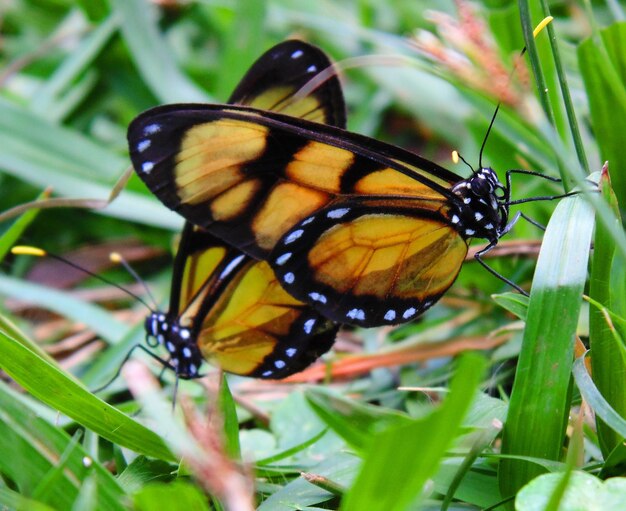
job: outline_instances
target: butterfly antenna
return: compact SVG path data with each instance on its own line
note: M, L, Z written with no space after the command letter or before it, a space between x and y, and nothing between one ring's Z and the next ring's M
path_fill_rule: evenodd
M452 152L452 159L455 164L458 163L459 158L466 166L468 166L473 174L477 174L473 167L469 164L467 160L455 150L453 151Z
M152 312L155 311L142 298L129 290L107 278L97 274L63 257L36 247L28 246L16 246L11 249L11 253L17 255L27 255L39 257L49 257L65 264L73 268L97 279L122 291L129 296L135 299L141 303Z
M492 127L494 124L496 117L501 105L501 101L499 101L497 105L484 138L481 147L479 155L479 168L483 168L482 161L483 152ZM533 31L533 37L536 38L539 33L553 20L553 16L548 16L541 21L535 28ZM521 59L527 51L527 47L525 45L520 52L518 59ZM516 69L516 64L515 64L509 76L509 81L511 80L512 76Z
M123 256L117 252L112 252L109 256L110 260L115 263L121 264L125 269L135 280L143 288L153 305L152 311L158 309L158 305L156 300L150 289L147 284L133 268Z

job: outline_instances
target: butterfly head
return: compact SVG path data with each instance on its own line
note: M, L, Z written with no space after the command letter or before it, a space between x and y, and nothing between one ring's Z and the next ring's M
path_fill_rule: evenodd
M453 206L451 220L459 232L466 238L474 237L483 238L493 241L497 241L504 231L508 220L508 208L509 192L506 186L499 182L497 175L494 170L488 167L483 167L477 171L469 178L458 183L453 187L452 192L461 200Z
M169 355L168 365L175 370L178 377L185 379L192 379L200 376L199 371L203 358L191 329L181 325L177 319L158 311L150 314L145 320L146 341L149 346L154 347L160 345L164 346Z

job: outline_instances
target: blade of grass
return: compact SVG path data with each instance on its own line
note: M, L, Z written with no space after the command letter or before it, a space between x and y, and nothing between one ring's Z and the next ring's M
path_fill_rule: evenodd
M626 362L623 356L624 347L614 334L613 329L622 330L619 323L609 324L602 310L590 306L589 327L589 344L592 354L591 360L595 384L600 392L617 412L626 417L626 387L623 383L626 379ZM613 239L603 225L599 224L596 230L594 241L594 251L590 279L589 297L608 309L616 311L626 311L626 290L623 283L623 269L618 268L621 260L615 253L616 247ZM605 457L624 439L597 417L598 437L601 449ZM605 167L601 181L601 192L614 212L616 225L621 226L617 201L612 189L607 169ZM621 275L622 285L613 286L615 274ZM622 337L626 336L626 331L621 331Z
M547 228L533 281L524 336L510 402L507 420L504 428L502 452L556 460L560 459L566 423L569 411L570 381L575 334L586 276L592 230L594 225L593 210L583 197L577 196L560 201ZM499 470L500 485L503 497L513 495L532 478L543 471L536 466L522 461L501 460Z
M3 455L0 459L0 471L18 485L23 494L47 504L53 505L55 509L70 509L82 482L91 473L97 478L100 491L96 501L102 509L123 509L119 502L124 492L107 469L92 458L90 467L85 466L84 459L88 455L82 447L64 431L57 426L43 419L36 410L29 408L15 390L2 383L0 387L0 445ZM19 509L31 509L29 506Z
M9 296L23 301L41 306L49 310L56 312L77 322L85 324L104 339L111 343L115 343L127 334L131 327L117 320L108 312L101 308L71 296L67 293L6 276L0 274L0 293L5 296Z
M573 373L578 387L584 399L591 407L594 411L603 421L606 426L610 428L622 438L626 438L626 419L617 412L606 400L599 391L589 374L584 364L584 357L579 357L574 364Z
M185 76L179 69L171 50L160 32L156 21L158 14L155 5L144 0L111 0L111 4L116 14L121 21L121 33L128 47L131 57L134 61L143 79L160 101L164 103L187 102L210 102L209 96Z
M590 173L589 165L586 156L580 132L573 105L565 71L563 66L553 23L549 23L546 28L548 32L548 37L554 62L567 117L570 130L579 162L586 174ZM546 0L541 0L541 5L544 17L551 16L549 5ZM569 183L568 189L573 188L573 183Z
M441 406L426 417L408 424L397 425L386 429L372 438L361 470L355 482L342 501L341 511L364 510L405 511L421 497L427 482L436 472L446 451L451 445L458 434L461 423L475 397L476 389L482 377L485 363L480 356L469 353L460 357L456 373L450 385L450 392Z
M173 461L174 457L157 435L90 393L83 387L56 367L44 360L15 340L0 332L0 366L17 382L35 397L110 441L119 444L136 452L166 460Z

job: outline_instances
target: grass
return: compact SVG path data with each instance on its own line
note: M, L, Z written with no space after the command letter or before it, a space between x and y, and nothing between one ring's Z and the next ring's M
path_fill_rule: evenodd
M626 239L619 212L626 200L622 126L626 118L626 35L619 4L587 4L589 25L562 5L523 2L493 7L491 2L448 5L443 15L441 2L307 2L301 1L152 3L145 1L17 0L1 7L0 136L0 295L0 365L7 376L0 383L0 504L10 509L347 509L513 509L562 509L588 498L579 481L589 481L615 509L624 506L625 449L626 289L623 281ZM104 261L111 250L122 252L148 281L160 303L168 300L171 250L182 221L158 202L135 176L109 205L116 183L129 164L125 138L126 126L140 111L163 102L224 101L250 64L265 49L290 36L307 38L338 60L364 55L393 55L404 59L346 70L344 79L350 129L410 148L460 174L468 169L449 160L453 148L474 165L497 100L504 101L481 159L504 176L505 169L532 169L563 178L569 188L584 187L588 168L603 191L563 200L524 204L520 210L548 227L545 234L523 220L502 240L489 264L532 293L528 301L470 261L444 299L418 321L394 329L342 330L332 352L318 365L289 383L268 383L212 374L200 382L182 382L175 412L171 411L173 379L166 373L162 390L154 378L159 366L137 350L119 378L101 395L88 392L109 380L131 347L142 340L145 309L116 290L46 261L8 254L14 243L34 244L69 257L140 293L130 276ZM563 188L541 179L518 177L513 183L514 198L560 194ZM526 43L530 61L510 77L511 62ZM548 13L556 20L534 41L529 32Z

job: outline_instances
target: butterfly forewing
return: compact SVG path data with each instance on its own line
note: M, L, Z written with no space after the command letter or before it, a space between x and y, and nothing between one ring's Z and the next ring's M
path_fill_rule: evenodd
M129 128L129 140L137 140L144 136L149 146L145 152L131 151L131 156L139 175L163 202L193 223L207 229L255 258L267 258L277 241L297 223L339 197L362 195L402 196L438 200L455 200L449 189L452 184L460 180L458 176L412 153L337 128L249 108L214 105L178 105L157 108L139 117ZM158 154L149 152L150 147L158 148Z

